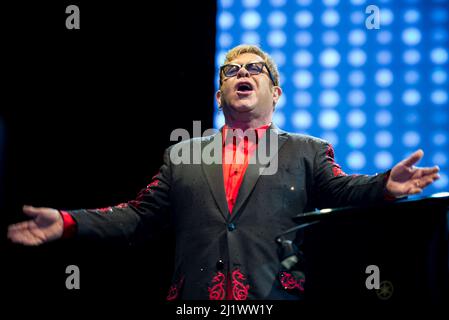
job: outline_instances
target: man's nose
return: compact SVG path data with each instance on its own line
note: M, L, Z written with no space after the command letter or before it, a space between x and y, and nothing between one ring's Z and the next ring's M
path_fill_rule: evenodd
M245 67L241 67L238 72L237 74L237 78L248 77L250 76L250 74Z

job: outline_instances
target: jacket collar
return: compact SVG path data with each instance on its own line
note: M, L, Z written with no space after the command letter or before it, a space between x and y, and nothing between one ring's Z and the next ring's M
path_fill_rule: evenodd
M272 142L278 143L276 150L268 155L265 163L261 163L260 158L254 155L254 160L249 163L242 182L233 210L232 215L229 211L226 199L225 191L224 187L223 170L221 163L207 164L202 161L202 168L208 182L209 187L216 203L221 213L226 221L235 220L241 213L243 205L247 200L254 188L261 175L269 170L272 165L277 165L277 157L279 151L288 139L288 133L280 129L272 123L262 139L266 139L266 147L268 151ZM221 147L223 127L217 133L202 141L202 149L214 141L217 143L219 141ZM221 159L221 148L219 148L220 155L217 158ZM276 135L270 137L268 133Z

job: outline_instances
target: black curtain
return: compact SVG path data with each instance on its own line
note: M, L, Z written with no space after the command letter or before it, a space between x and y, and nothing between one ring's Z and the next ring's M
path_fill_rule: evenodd
M1 182L4 192L1 217L1 278L2 304L7 305L12 301L26 302L31 296L36 301L80 302L107 301L158 303L166 298L172 269L174 244L171 231L131 248L110 243L84 243L76 241L64 241L33 248L13 245L6 240L6 225L26 219L21 212L22 204L67 209L104 207L133 199L141 188L146 186L161 164L163 150L172 143L169 138L173 129L182 127L192 132L192 121L200 119L204 130L212 127L214 92L215 21L216 7L215 1L118 1L31 1L12 4L2 4L3 55L5 64L1 112L0 117L4 124L4 147L1 154L4 170ZM71 264L79 265L81 276L81 290L71 292L65 288L65 267ZM80 30L66 30L66 7L72 4L78 5L80 12Z

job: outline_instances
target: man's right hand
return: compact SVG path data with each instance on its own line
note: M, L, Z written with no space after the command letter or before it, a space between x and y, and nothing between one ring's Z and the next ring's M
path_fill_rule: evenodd
M13 242L33 246L42 244L62 237L64 226L63 220L59 211L51 208L38 208L25 205L23 208L23 212L27 215L33 218L33 219L15 224L9 226L7 237Z

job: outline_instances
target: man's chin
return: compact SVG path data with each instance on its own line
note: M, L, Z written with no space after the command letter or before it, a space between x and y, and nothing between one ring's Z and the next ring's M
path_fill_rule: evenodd
M249 105L244 104L240 105L231 106L231 109L237 112L242 113L250 112L250 111L254 110L254 106L253 105Z

